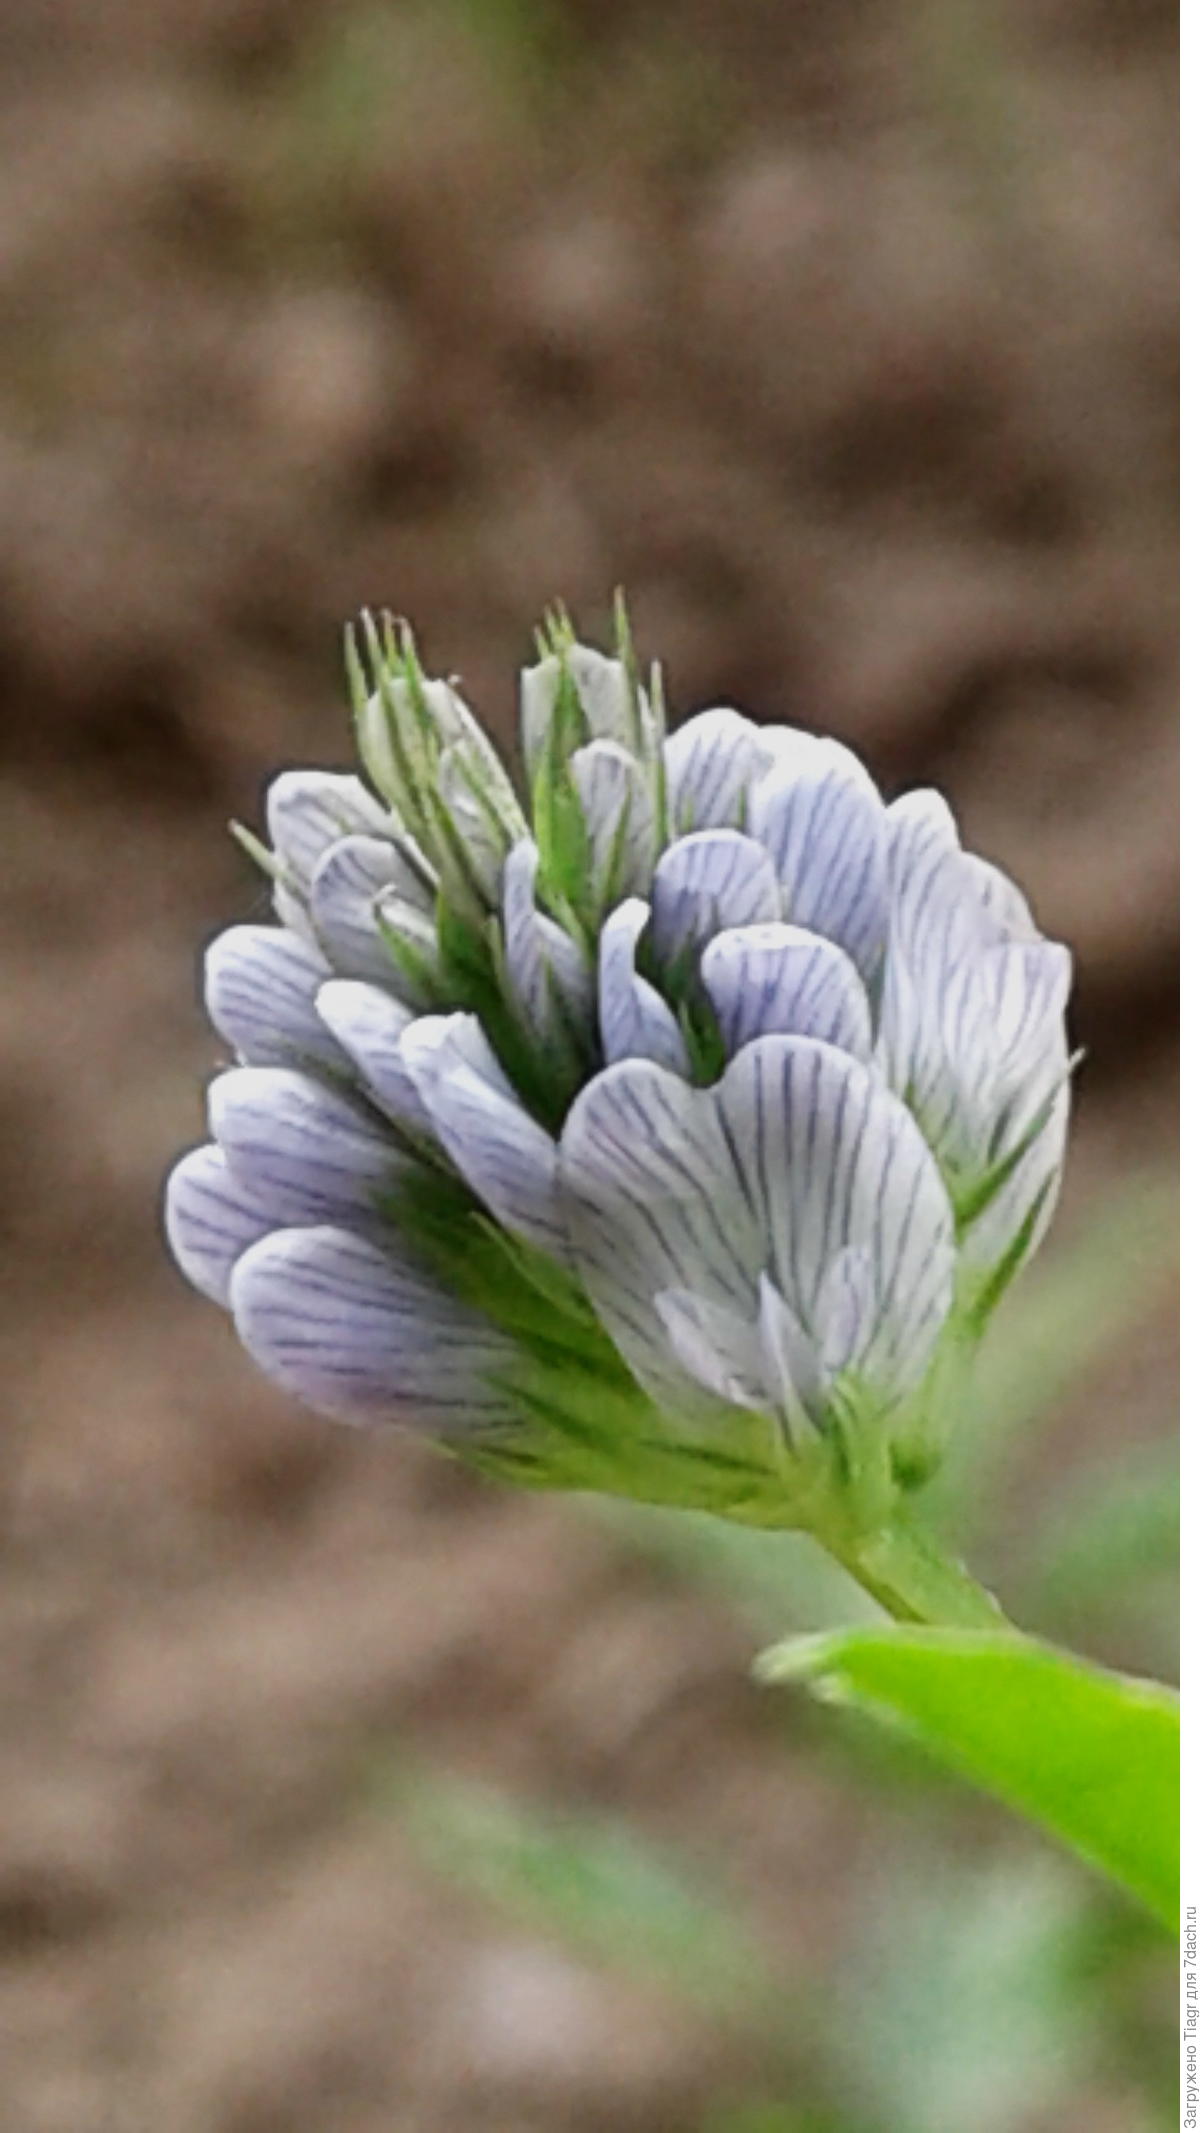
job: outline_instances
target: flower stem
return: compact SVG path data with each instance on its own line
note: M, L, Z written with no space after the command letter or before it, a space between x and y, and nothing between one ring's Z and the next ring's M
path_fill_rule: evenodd
M899 1520L874 1534L835 1545L825 1544L847 1571L897 1621L944 1628L993 1629L1005 1626L1006 1618L995 1598L973 1579L961 1563L944 1553L934 1538L906 1520Z

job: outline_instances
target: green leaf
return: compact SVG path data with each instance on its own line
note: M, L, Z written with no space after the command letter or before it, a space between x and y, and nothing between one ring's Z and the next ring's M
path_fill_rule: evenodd
M801 1682L826 1701L841 1702L903 1727L940 1761L1045 1827L1133 1893L1173 1929L1178 1905L1178 1702L1163 1686L1098 1669L1056 1648L1015 1633L866 1628L788 1640L766 1652L759 1661L760 1678L772 1682Z

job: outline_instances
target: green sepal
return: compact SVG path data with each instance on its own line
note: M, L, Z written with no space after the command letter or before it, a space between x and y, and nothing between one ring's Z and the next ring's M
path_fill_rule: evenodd
M687 1048L693 1077L698 1086L710 1087L720 1079L727 1063L726 1050L713 1007L698 984L675 1003L676 1018Z
M889 1421L892 1471L899 1486L908 1494L926 1486L940 1467L949 1441L966 1405L982 1328L975 1322L966 1298L958 1296L943 1327L929 1368L919 1387L897 1409Z
M534 837L539 851L541 884L549 902L574 914L585 927L592 923L591 843L587 820L570 768L571 756L588 743L590 736L579 695L561 644L555 646L559 662L555 699L547 734L534 775L531 794Z
M352 703L355 709L360 754L387 800L393 805L417 838L424 842L429 830L426 796L436 768L437 750L436 728L431 743L427 729L433 724L426 707L424 732L419 718L414 721L412 695L406 690L407 703L401 697L399 685L403 677L390 618L383 618L383 637L374 617L366 609L359 618L376 697L385 722L390 763L385 771L366 721L370 703L354 640L352 658L347 657Z
M660 671L657 666L651 672L659 684L657 695L653 693L647 701L642 685L640 666L623 589L618 588L614 594L613 607L614 641L617 657L624 671L629 700L630 730L634 738L633 752L644 767L661 761L661 749L665 731L661 692Z
M1057 1084L1015 1146L1003 1157L993 1164L977 1179L965 1186L950 1185L957 1235L961 1239L969 1227L992 1203L1049 1123L1061 1086L1068 1081L1085 1054L1079 1050L1068 1062L1063 1081Z
M452 1004L453 996L449 991L444 974L435 958L417 946L389 922L384 912L377 909L375 913L376 928L403 981L406 997L411 1005L430 1011L446 1008Z
M274 851L245 826L236 820L231 820L227 825L231 836L252 861L268 878L285 887L290 886L290 878L286 868Z
M490 906L453 814L436 783L431 783L425 795L426 814L430 825L428 835L436 860L442 896L455 905L468 922L481 923Z
M1046 1180L1005 1252L989 1271L969 1290L963 1301L963 1323L977 1334L982 1331L1028 1254L1034 1233L1046 1202L1057 1181L1051 1177Z

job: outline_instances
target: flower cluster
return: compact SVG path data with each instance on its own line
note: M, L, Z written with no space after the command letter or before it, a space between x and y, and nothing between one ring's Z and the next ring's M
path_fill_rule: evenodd
M668 734L659 677L644 685L623 625L615 658L582 646L556 615L520 683L524 800L456 687L423 674L410 638L368 622L350 661L363 778L304 769L280 773L266 794L267 843L244 837L272 878L276 925L238 924L214 941L204 966L207 1013L238 1060L210 1088L210 1141L181 1159L167 1185L167 1234L184 1273L229 1311L260 1366L312 1407L352 1421L414 1423L484 1465L536 1484L597 1487L817 1528L835 1516L868 1525L935 1464L952 1418L962 1362L1005 1284L1041 1238L1058 1188L1068 1114L1067 950L1040 937L1022 895L994 866L962 850L950 810L930 791L885 804L857 757L836 741L712 708Z

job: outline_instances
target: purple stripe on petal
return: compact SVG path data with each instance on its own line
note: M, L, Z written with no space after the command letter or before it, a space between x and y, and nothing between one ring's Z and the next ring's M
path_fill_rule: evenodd
M922 1374L950 1302L954 1252L953 1215L935 1163L913 1119L873 1072L843 1052L813 1039L770 1036L755 1040L737 1055L715 1092L726 1135L739 1157L755 1221L768 1243L771 1277L821 1350L844 1339L841 1309L829 1318L822 1288L836 1255L848 1248L866 1253L878 1301L874 1324L857 1360L888 1394L904 1389Z
M270 842L294 884L305 891L321 858L333 843L349 835L363 834L374 836L386 834L390 820L385 810L356 776L316 770L290 770L275 776L267 790L265 811Z
M414 1018L413 1011L381 988L359 981L338 979L324 984L317 996L317 1012L352 1063L367 1094L384 1113L417 1134L429 1134L431 1125L401 1054L401 1037Z
M538 910L536 896L539 855L531 838L516 844L505 862L502 887L505 960L514 992L534 1033L551 1043L561 1038L563 1013L582 1028L590 1018L592 989L584 956L565 930Z
M250 1067L233 1069L213 1082L209 1098L210 1127L237 1179L258 1198L278 1224L369 1218L409 1167L393 1136L369 1119L363 1107L300 1072L286 1068Z
M601 931L598 966L599 1019L605 1060L610 1064L629 1057L645 1057L686 1077L690 1070L687 1048L675 1016L655 988L635 970L636 949L649 917L649 904L631 897L609 916Z
M207 1143L183 1156L170 1172L165 1189L164 1220L167 1239L176 1262L189 1281L211 1300L226 1306L232 1272L242 1254L276 1226L273 1216L265 1211L258 1197L232 1174L222 1150Z
M685 836L667 849L655 869L651 892L651 935L656 955L667 966L689 952L699 952L715 935L725 929L780 918L782 909L779 885L772 862L760 844L734 830L710 830Z
M246 1064L284 1063L310 1058L345 1072L347 1063L341 1049L315 1010L315 995L330 972L323 954L282 927L239 925L226 930L208 947L204 967L205 1007L214 1026Z
M671 816L679 835L716 827L739 828L743 825L750 786L770 765L770 752L758 727L734 710L716 707L692 717L666 739L664 754Z
M251 1249L239 1262L231 1284L231 1303L240 1338L265 1373L311 1408L349 1422L415 1427L450 1439L513 1420L511 1412L491 1381L518 1359L514 1345L475 1313L457 1303L395 1249L384 1250L351 1230L323 1227L279 1230Z
M866 1060L871 1050L871 1015L864 987L852 960L839 947L801 928L775 923L729 929L713 938L701 960L701 975L729 1054L756 1036L781 1033L816 1036Z
M877 792L857 759L835 742L793 732L779 749L773 770L758 782L751 796L748 828L773 857L782 889L785 915L794 923L836 942L850 955L868 983L878 970L887 937L889 904L885 810Z
M404 1060L443 1149L467 1183L501 1224L540 1249L562 1259L567 1253L559 1203L556 1143L524 1110L499 1066L475 1017L460 1014L449 1017L429 1016L412 1022L403 1039Z
M316 868L311 885L310 912L313 928L337 974L393 987L399 983L399 972L376 923L376 901L386 892L395 892L427 920L433 904L425 884L405 862L395 845L385 840L356 836L339 840L326 853Z
M605 908L624 896L643 894L649 886L656 851L656 835L650 791L640 765L628 750L609 740L596 741L572 755L570 769L588 827L592 889L603 897Z

